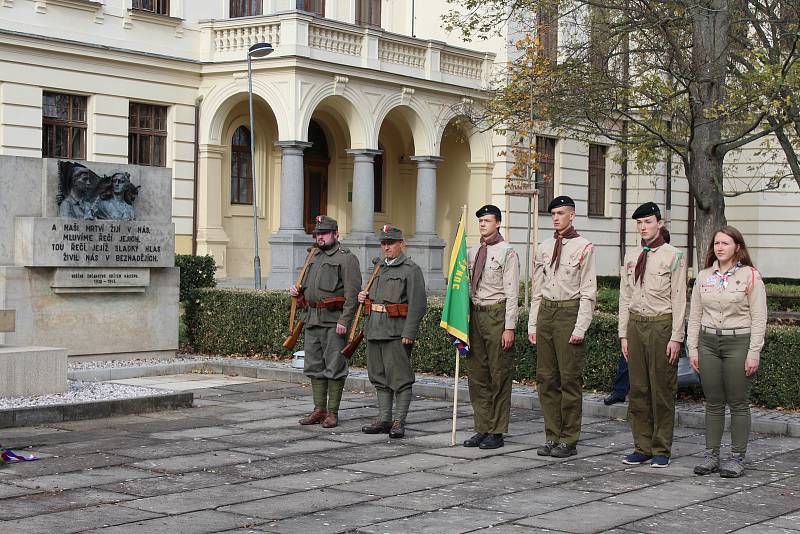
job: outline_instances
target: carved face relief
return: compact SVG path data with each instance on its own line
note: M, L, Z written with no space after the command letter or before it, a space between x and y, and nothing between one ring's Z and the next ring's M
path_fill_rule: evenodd
M92 190L93 184L91 173L92 172L85 168L83 169L77 169L73 177L73 189L83 197Z
M131 182L128 173L117 173L113 175L112 180L113 190L115 194L124 194L127 184Z

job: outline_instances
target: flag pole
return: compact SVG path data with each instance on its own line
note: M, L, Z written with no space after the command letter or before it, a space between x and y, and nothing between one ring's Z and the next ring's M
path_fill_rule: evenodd
M457 407L458 401L459 380L460 370L460 355L457 347L455 350L455 364L453 402L451 439L451 447L456 446ZM462 215L459 224L464 224L464 234L466 238L466 211L467 205L462 205Z

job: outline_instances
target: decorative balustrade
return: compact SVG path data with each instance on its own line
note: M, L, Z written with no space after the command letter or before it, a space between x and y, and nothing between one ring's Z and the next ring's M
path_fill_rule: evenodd
M273 48L277 48L280 42L280 22L273 23L265 23L218 28L213 30L214 51L218 53L239 52L246 51L252 45L261 42L267 42L272 44Z
M426 58L426 48L422 46L411 45L397 41L379 38L378 57L380 61L408 66L413 68L424 69Z
M479 80L482 78L483 68L483 60L478 58L449 52L442 52L440 62L440 68L443 73L465 78L469 78Z
M354 56L360 56L362 48L363 36L359 33L341 30L334 28L324 26L320 24L310 24L308 33L309 47L316 49Z
M426 79L461 84L466 87L481 88L495 55L456 48L441 42L424 40L388 33L379 29L361 27L337 21L312 16L299 12L287 12L267 16L205 21L200 25L208 39L202 61L219 62L243 60L249 47L257 42L270 42L275 49L274 57L291 56L306 57L338 64L378 70Z

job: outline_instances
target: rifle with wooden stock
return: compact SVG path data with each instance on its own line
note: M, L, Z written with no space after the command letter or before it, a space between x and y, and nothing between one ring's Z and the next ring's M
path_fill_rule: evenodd
M295 323L295 317L297 309L297 305L301 296L298 292L298 295L292 297L289 319L289 328L290 334L283 343L283 347L290 350L294 348L301 333L305 322L301 320ZM313 257L319 249L314 245L310 250L296 282L295 286L299 291L303 279Z
M346 358L350 358L354 354L364 337L363 329L356 334L358 327L359 320L361 316L364 305L364 303L359 303L353 322L353 325L350 332L347 345L340 351ZM375 267L370 277L364 290L368 292L380 268L380 258L376 258L372 261L375 263Z

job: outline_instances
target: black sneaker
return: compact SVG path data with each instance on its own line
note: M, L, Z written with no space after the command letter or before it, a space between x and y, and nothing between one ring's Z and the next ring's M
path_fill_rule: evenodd
M487 434L485 438L482 440L478 446L481 449L496 449L504 446L503 434Z
M605 397L603 401L606 406L610 406L619 403L625 402L625 398L623 397L619 397L615 395L610 395L606 397Z
M551 456L552 451L557 445L557 443L553 441L548 441L537 449L537 455L542 456Z
M577 455L577 450L575 445L569 445L565 443L560 443L552 449L551 454L552 457L561 458L566 458L573 455Z
M463 442L463 447L479 447L480 443L487 437L487 433L478 432L468 439Z

